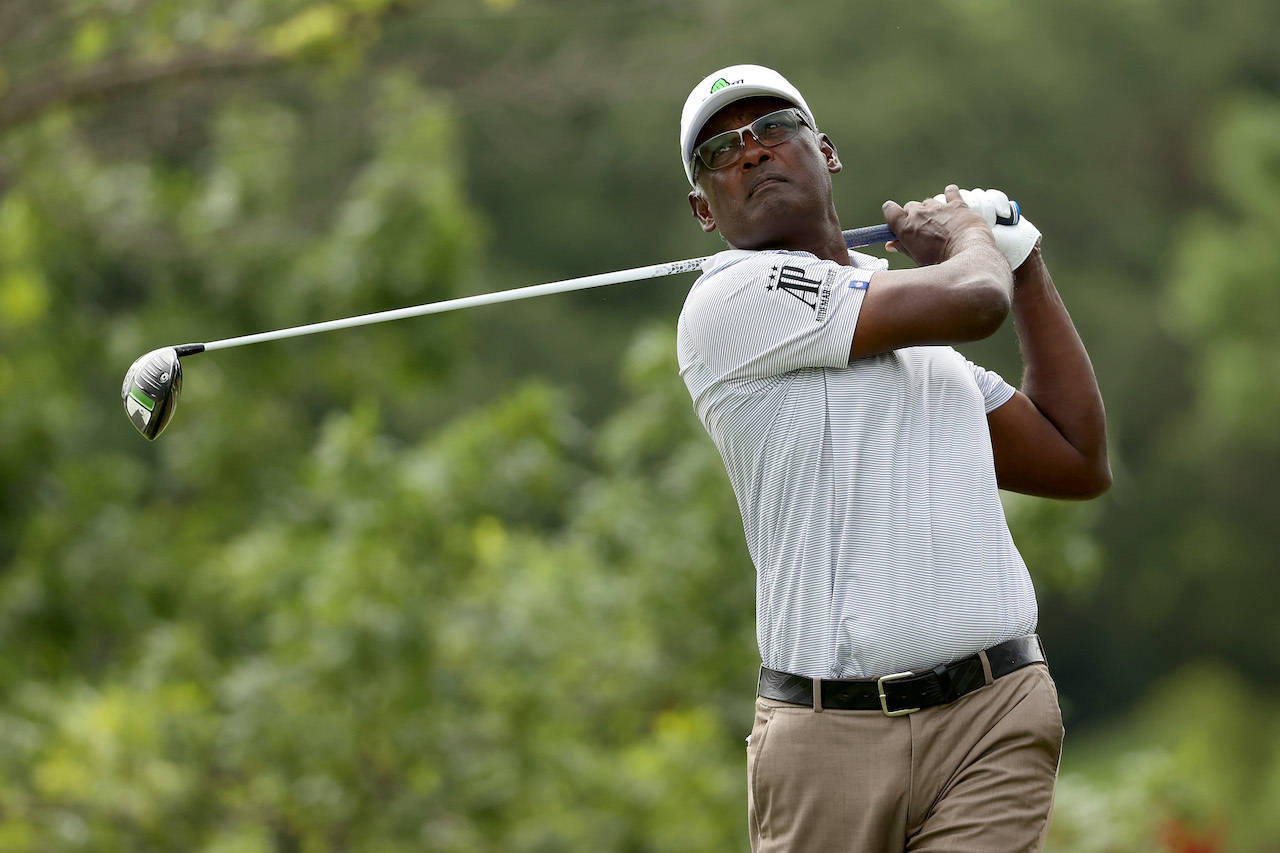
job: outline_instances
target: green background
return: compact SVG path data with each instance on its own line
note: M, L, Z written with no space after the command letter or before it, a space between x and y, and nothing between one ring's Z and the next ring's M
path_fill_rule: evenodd
M127 423L117 389L127 366L148 350L717 251L689 215L675 133L688 87L718 66L753 61L777 67L801 88L845 162L835 199L847 228L878 222L881 201L929 197L949 182L1007 189L1045 234L1045 254L1092 355L1108 408L1115 486L1103 499L1078 505L1006 496L1007 516L1036 581L1044 636L1069 727L1050 851L1280 850L1280 621L1276 618L1280 387L1280 12L1273 1L1108 0L869 3L638 0L634 3L345 0L6 0L0 7L0 850L716 851L745 848L745 757L755 665L754 580L729 482L675 372L674 325L690 275L187 358L185 396L167 433L149 445ZM964 353L1016 382L1021 366L1009 327Z

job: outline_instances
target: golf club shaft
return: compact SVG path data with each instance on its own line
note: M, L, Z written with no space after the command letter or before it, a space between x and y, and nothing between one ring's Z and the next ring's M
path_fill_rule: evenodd
M642 280L695 271L711 256L707 256L589 276L413 306L203 343L186 344L175 347L180 356L360 326L558 293ZM843 234L847 247L854 248L894 240L894 235L886 224L847 230Z

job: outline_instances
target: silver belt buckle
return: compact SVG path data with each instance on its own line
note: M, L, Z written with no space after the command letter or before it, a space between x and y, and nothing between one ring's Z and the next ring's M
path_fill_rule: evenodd
M877 682L877 689L880 703L883 713L888 717L906 716L921 709L917 707L900 709L891 711L888 707L885 686L887 682L906 678L916 675L911 670L878 677Z

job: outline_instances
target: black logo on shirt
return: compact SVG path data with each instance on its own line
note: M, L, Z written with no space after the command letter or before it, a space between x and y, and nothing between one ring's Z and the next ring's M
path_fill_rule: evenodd
M816 319L820 321L825 316L830 298L830 285L822 280L806 278L804 268L786 265L780 267L773 266L767 290L781 290L802 302L816 313Z

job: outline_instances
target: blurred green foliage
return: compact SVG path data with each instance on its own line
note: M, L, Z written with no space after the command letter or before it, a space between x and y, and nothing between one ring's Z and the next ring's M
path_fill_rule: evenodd
M1166 850L1195 851L1274 849L1280 834L1280 813L1273 807L1280 799L1280 745L1272 734L1280 729L1280 699L1273 690L1263 691L1223 665L1206 661L1188 666L1150 691L1139 703L1107 723L1082 744L1074 744L1065 754L1048 850L1111 853Z
M673 326L687 282L669 279L188 358L185 396L170 430L153 446L135 436L114 393L128 363L156 345L221 337L715 251L687 215L674 126L688 86L719 65L750 60L778 66L802 88L847 165L836 198L849 226L875 222L882 199L930 196L945 182L1008 188L1046 234L1046 254L1092 354L1108 404L1117 484L1104 500L1082 505L1006 496L1006 513L1039 588L1042 625L1070 730L1050 850L1276 850L1280 793L1280 623L1275 619L1280 333L1280 62L1272 44L1280 19L1272 2L932 2L905 6L735 3L344 0L115 0L99 3L5 0L0 13L0 850L725 850L745 847L744 748L755 668L753 578L732 493L675 372ZM1016 381L1017 351L1008 330L965 353Z

